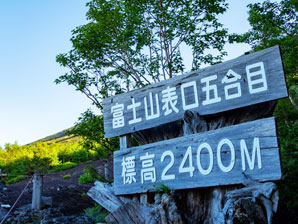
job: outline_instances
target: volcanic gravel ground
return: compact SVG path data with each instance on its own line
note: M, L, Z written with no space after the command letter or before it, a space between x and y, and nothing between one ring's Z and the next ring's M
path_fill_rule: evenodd
M90 165L95 165L97 169L103 169L104 161L99 160L86 164L81 164L71 169L55 173L45 175L43 185L43 196L52 197L53 201L53 207L62 207L64 215L73 215L81 213L88 207L93 207L95 203L90 197L86 195L87 191L94 185L93 183L85 184L78 184L78 179L83 172L84 168ZM16 184L8 186L6 190L0 190L0 204L9 204L11 207L25 187L29 180L29 179L20 182ZM32 200L32 183L30 183L28 187L19 201L16 206L17 208L23 205L30 204ZM62 179L66 174L70 174L72 178L68 179Z

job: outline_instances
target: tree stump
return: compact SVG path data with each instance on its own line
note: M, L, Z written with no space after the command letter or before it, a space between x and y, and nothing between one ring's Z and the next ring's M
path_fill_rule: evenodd
M254 181L247 177L247 183L243 183L244 188L240 185L225 186L185 190L178 190L169 194L156 194L152 203L145 202L143 193L141 197L141 204L136 198L132 199L127 197L118 197L122 202L116 206L116 210L109 210L106 204L107 200L98 200L89 192L104 192L98 184L87 193L97 202L102 201L101 205L108 209L111 213L106 219L107 223L138 223L153 224L158 223L165 224L172 223L179 224L202 223L206 224L211 223L271 223L273 211L277 210L278 194L275 184L271 183L266 183L262 184ZM183 121L171 123L150 129L133 133L133 135L140 144L145 144L191 134L203 132L271 116L273 112L276 102L273 101L264 103L207 116L200 116L197 112L186 111L184 115ZM113 188L109 187L110 191L113 192ZM95 194L101 197L105 197L100 194ZM267 210L263 213L263 207Z

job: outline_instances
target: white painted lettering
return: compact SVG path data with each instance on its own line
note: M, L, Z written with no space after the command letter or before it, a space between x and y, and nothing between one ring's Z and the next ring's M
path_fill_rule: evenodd
M233 143L228 139L223 139L218 143L217 150L217 161L220 169L224 172L230 172L233 168L235 164L235 151ZM223 165L221 157L221 149L224 144L228 145L230 149L231 153L231 159L230 164L226 167Z
M150 154L150 156L148 152L145 155L140 157L141 162L142 160L141 178L141 182L144 183L144 181L148 181L155 182L156 180L156 168L155 170L153 159L155 158L155 154Z
M113 115L112 121L112 125L113 129L117 128L124 127L124 115L123 117L124 104L120 104L116 103L117 104L111 107L111 112Z
M175 111L177 114L179 111L180 110L176 107L178 96L176 94L176 87L172 87L171 89L168 85L168 87L162 91L162 103L164 103L162 110L166 111L165 112L164 115L166 116L172 113L172 111Z
M207 143L203 143L198 147L197 154L197 165L199 170L201 174L206 175L210 174L211 170L212 172L214 162L213 161L213 152L211 146ZM201 152L205 147L208 151L209 157L209 165L207 169L203 169L202 165L201 164Z
M176 178L175 174L167 174L168 170L174 165L175 160L173 152L169 150L168 150L164 152L161 157L161 162L163 162L168 155L170 158L170 163L166 166L162 172L161 176L161 180L174 180Z
M150 109L150 116L148 112L147 98L145 96L144 99L145 113L145 117L147 121L148 120L154 119L160 117L160 113L159 104L158 94L155 94L156 113L154 113L153 97L151 92L149 93Z
M242 165L242 170L245 171L246 169L245 157L246 159L247 157L247 162L249 166L250 170L254 170L255 158L257 154L258 168L261 169L262 167L262 165L260 147L259 138L256 138L255 136L253 143L252 155L250 158L249 154L245 140L243 139L240 140L241 155Z
M191 178L193 176L194 170L192 155L192 150L190 145L187 149L187 150L179 167L179 173L184 173L189 172ZM185 167L185 164L188 159L189 162L188 167Z
M266 91L268 88L267 83L264 66L263 62L259 62L254 64L246 66L246 70L248 81L248 85L250 94L258 93L259 92ZM250 71L257 68L259 70L255 71Z
M239 81L238 83L234 83L232 82L236 82L241 79L241 75L237 74L237 73L230 69L229 70L228 72L222 80L222 84L223 83L229 84L224 87L225 96L226 100L235 99L233 98L241 97L242 93L241 92L241 87ZM234 91L234 93L230 93L233 89ZM230 84L231 83L233 84Z
M181 86L181 92L182 102L183 110L187 110L195 108L199 106L198 95L196 83L197 82L193 81L191 82L183 83ZM186 103L185 94L185 89L192 87L193 89L193 96L194 102L190 104L187 105Z
M141 102L136 103L134 98L131 98L132 102L132 104L127 106L128 111L129 110L132 109L133 111L133 119L127 122L130 124L132 124L137 123L142 121L142 118L137 118L136 113L136 108L141 106Z
M201 89L205 92L206 92L206 99L201 103L204 105L206 105L216 103L221 101L221 97L218 96L217 86L215 85L210 85L210 81L216 80L217 79L217 75L211 75L213 76L209 76L205 78L203 78L201 79L201 83L206 83L206 86ZM211 92L213 92L213 97L211 97Z
M136 174L135 165L135 156L130 156L128 157L123 157L122 164L122 170L123 184L133 184L131 183L136 182L136 177L135 179Z

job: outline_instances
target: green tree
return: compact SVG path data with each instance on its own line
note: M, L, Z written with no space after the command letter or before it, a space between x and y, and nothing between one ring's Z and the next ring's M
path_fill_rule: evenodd
M298 49L297 47L298 43L298 4L297 0L284 0L279 3L267 0L262 3L249 4L249 15L248 20L253 29L242 35L235 34L231 36L234 41L250 43L255 51L261 50L275 45L279 45L281 49L285 72L287 76L287 81L289 86L297 84L298 76L297 77L298 69L298 65L297 61ZM297 105L295 105L293 99L292 104L298 109Z
M298 78L298 61L297 57L298 53L298 4L297 0L283 0L279 2L280 3L267 1L260 3L252 4L248 5L249 9L249 21L252 29L246 33L241 35L236 34L231 36L231 41L245 42L251 44L255 52L256 51L276 45L280 46L282 54L282 58L289 91L289 99L280 99L275 110L275 115L277 118L280 143L282 155L283 175L283 180L279 182L280 195L281 199L281 204L286 204L287 208L291 215L287 217L288 222L295 223L294 218L297 223L298 201L298 135L297 137L298 129L298 88L297 84Z
M213 64L219 62L226 53L223 49L227 35L227 31L218 20L217 16L225 12L227 7L224 0L138 0L92 0L86 5L90 8L87 13L87 18L90 22L73 30L71 40L73 47L68 53L57 55L57 61L61 66L69 68L69 72L55 80L56 84L65 82L84 94L101 110L103 106L101 100L109 96L127 91L176 76L185 72L185 59L182 58L181 49L185 47L189 48L192 62L192 69L198 69L202 63ZM212 49L218 51L213 55L207 52Z
M103 116L97 116L90 110L85 111L87 112L82 113L75 125L72 129L67 132L67 134L71 134L75 136L78 136L83 137L83 145L88 149L94 149L99 153L101 157L104 157L110 154L119 147L119 138L116 137L108 139L104 138Z

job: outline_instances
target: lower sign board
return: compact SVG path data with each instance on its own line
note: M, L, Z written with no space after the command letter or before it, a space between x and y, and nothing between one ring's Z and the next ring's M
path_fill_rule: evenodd
M119 195L139 193L159 190L163 184L172 190L235 184L243 183L245 179L243 173L250 175L253 179L261 181L276 180L281 179L281 170L278 143L276 132L276 127L274 118L268 118L231 126L211 131L181 137L173 139L118 151L114 153L114 183L115 193Z

